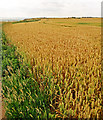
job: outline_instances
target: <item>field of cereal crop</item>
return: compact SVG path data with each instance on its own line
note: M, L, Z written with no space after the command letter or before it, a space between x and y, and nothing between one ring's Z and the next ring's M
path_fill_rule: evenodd
M100 118L101 114L102 107L101 90L101 22L100 18L82 18L78 19L68 18L62 19L64 18L58 18L52 19L50 18L46 19L46 18L38 21L32 22L25 22L12 24L12 23L5 24L3 28L6 36L10 41L9 43L17 46L17 50L22 54L22 53L26 55L25 58L32 65L31 70L35 80L37 81L39 85L41 90L44 90L45 86L43 85L43 81L46 81L46 88L49 88L49 107L52 114L55 114L55 118L92 118L92 117L96 118ZM48 86L50 82L50 88Z

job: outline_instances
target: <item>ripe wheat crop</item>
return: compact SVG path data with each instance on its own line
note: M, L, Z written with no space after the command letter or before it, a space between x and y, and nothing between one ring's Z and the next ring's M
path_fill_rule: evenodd
M67 117L74 118L100 118L102 111L102 102L101 87L102 83L101 78L101 36L100 19L95 18L83 19L41 19L40 21L24 23L13 24L11 23L4 25L4 30L7 38L11 40L10 42L15 45L20 53L25 53L27 61L32 65L31 70L34 76L34 78L39 84L41 91L45 88L48 89L49 93L47 93L49 97L50 104L49 105L51 113L55 113L55 118L69 118ZM45 86L44 84L45 81Z

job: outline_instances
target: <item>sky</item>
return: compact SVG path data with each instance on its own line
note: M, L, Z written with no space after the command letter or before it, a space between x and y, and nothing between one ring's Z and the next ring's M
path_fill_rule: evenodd
M26 17L24 18L41 17L74 17L72 16L79 17L100 17L101 15L101 4L102 0L1 0L0 3L0 18L21 18Z

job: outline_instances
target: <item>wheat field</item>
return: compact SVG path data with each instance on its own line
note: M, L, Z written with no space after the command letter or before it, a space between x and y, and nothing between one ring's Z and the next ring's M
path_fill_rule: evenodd
M50 105L51 111L56 113L56 118L68 118L68 116L72 116L74 118L78 117L79 118L89 118L94 117L99 118L102 111L102 106L101 83L101 24L99 18L83 18L77 19L69 18L65 19L61 18L49 19L51 18L45 19L47 18L34 22L20 23L14 24L10 23L4 25L3 29L10 43L14 44L17 48L20 53L24 53L28 62L29 60L32 66L32 71L36 79L40 85L42 90L46 86L41 85L44 79L40 79L43 75L47 76L51 79L50 100ZM48 79L47 84L48 86Z

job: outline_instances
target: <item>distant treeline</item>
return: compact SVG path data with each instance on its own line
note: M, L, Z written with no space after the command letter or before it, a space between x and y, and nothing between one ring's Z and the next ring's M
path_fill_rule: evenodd
M67 17L70 18L78 18L76 19L81 18L100 18L98 17Z

